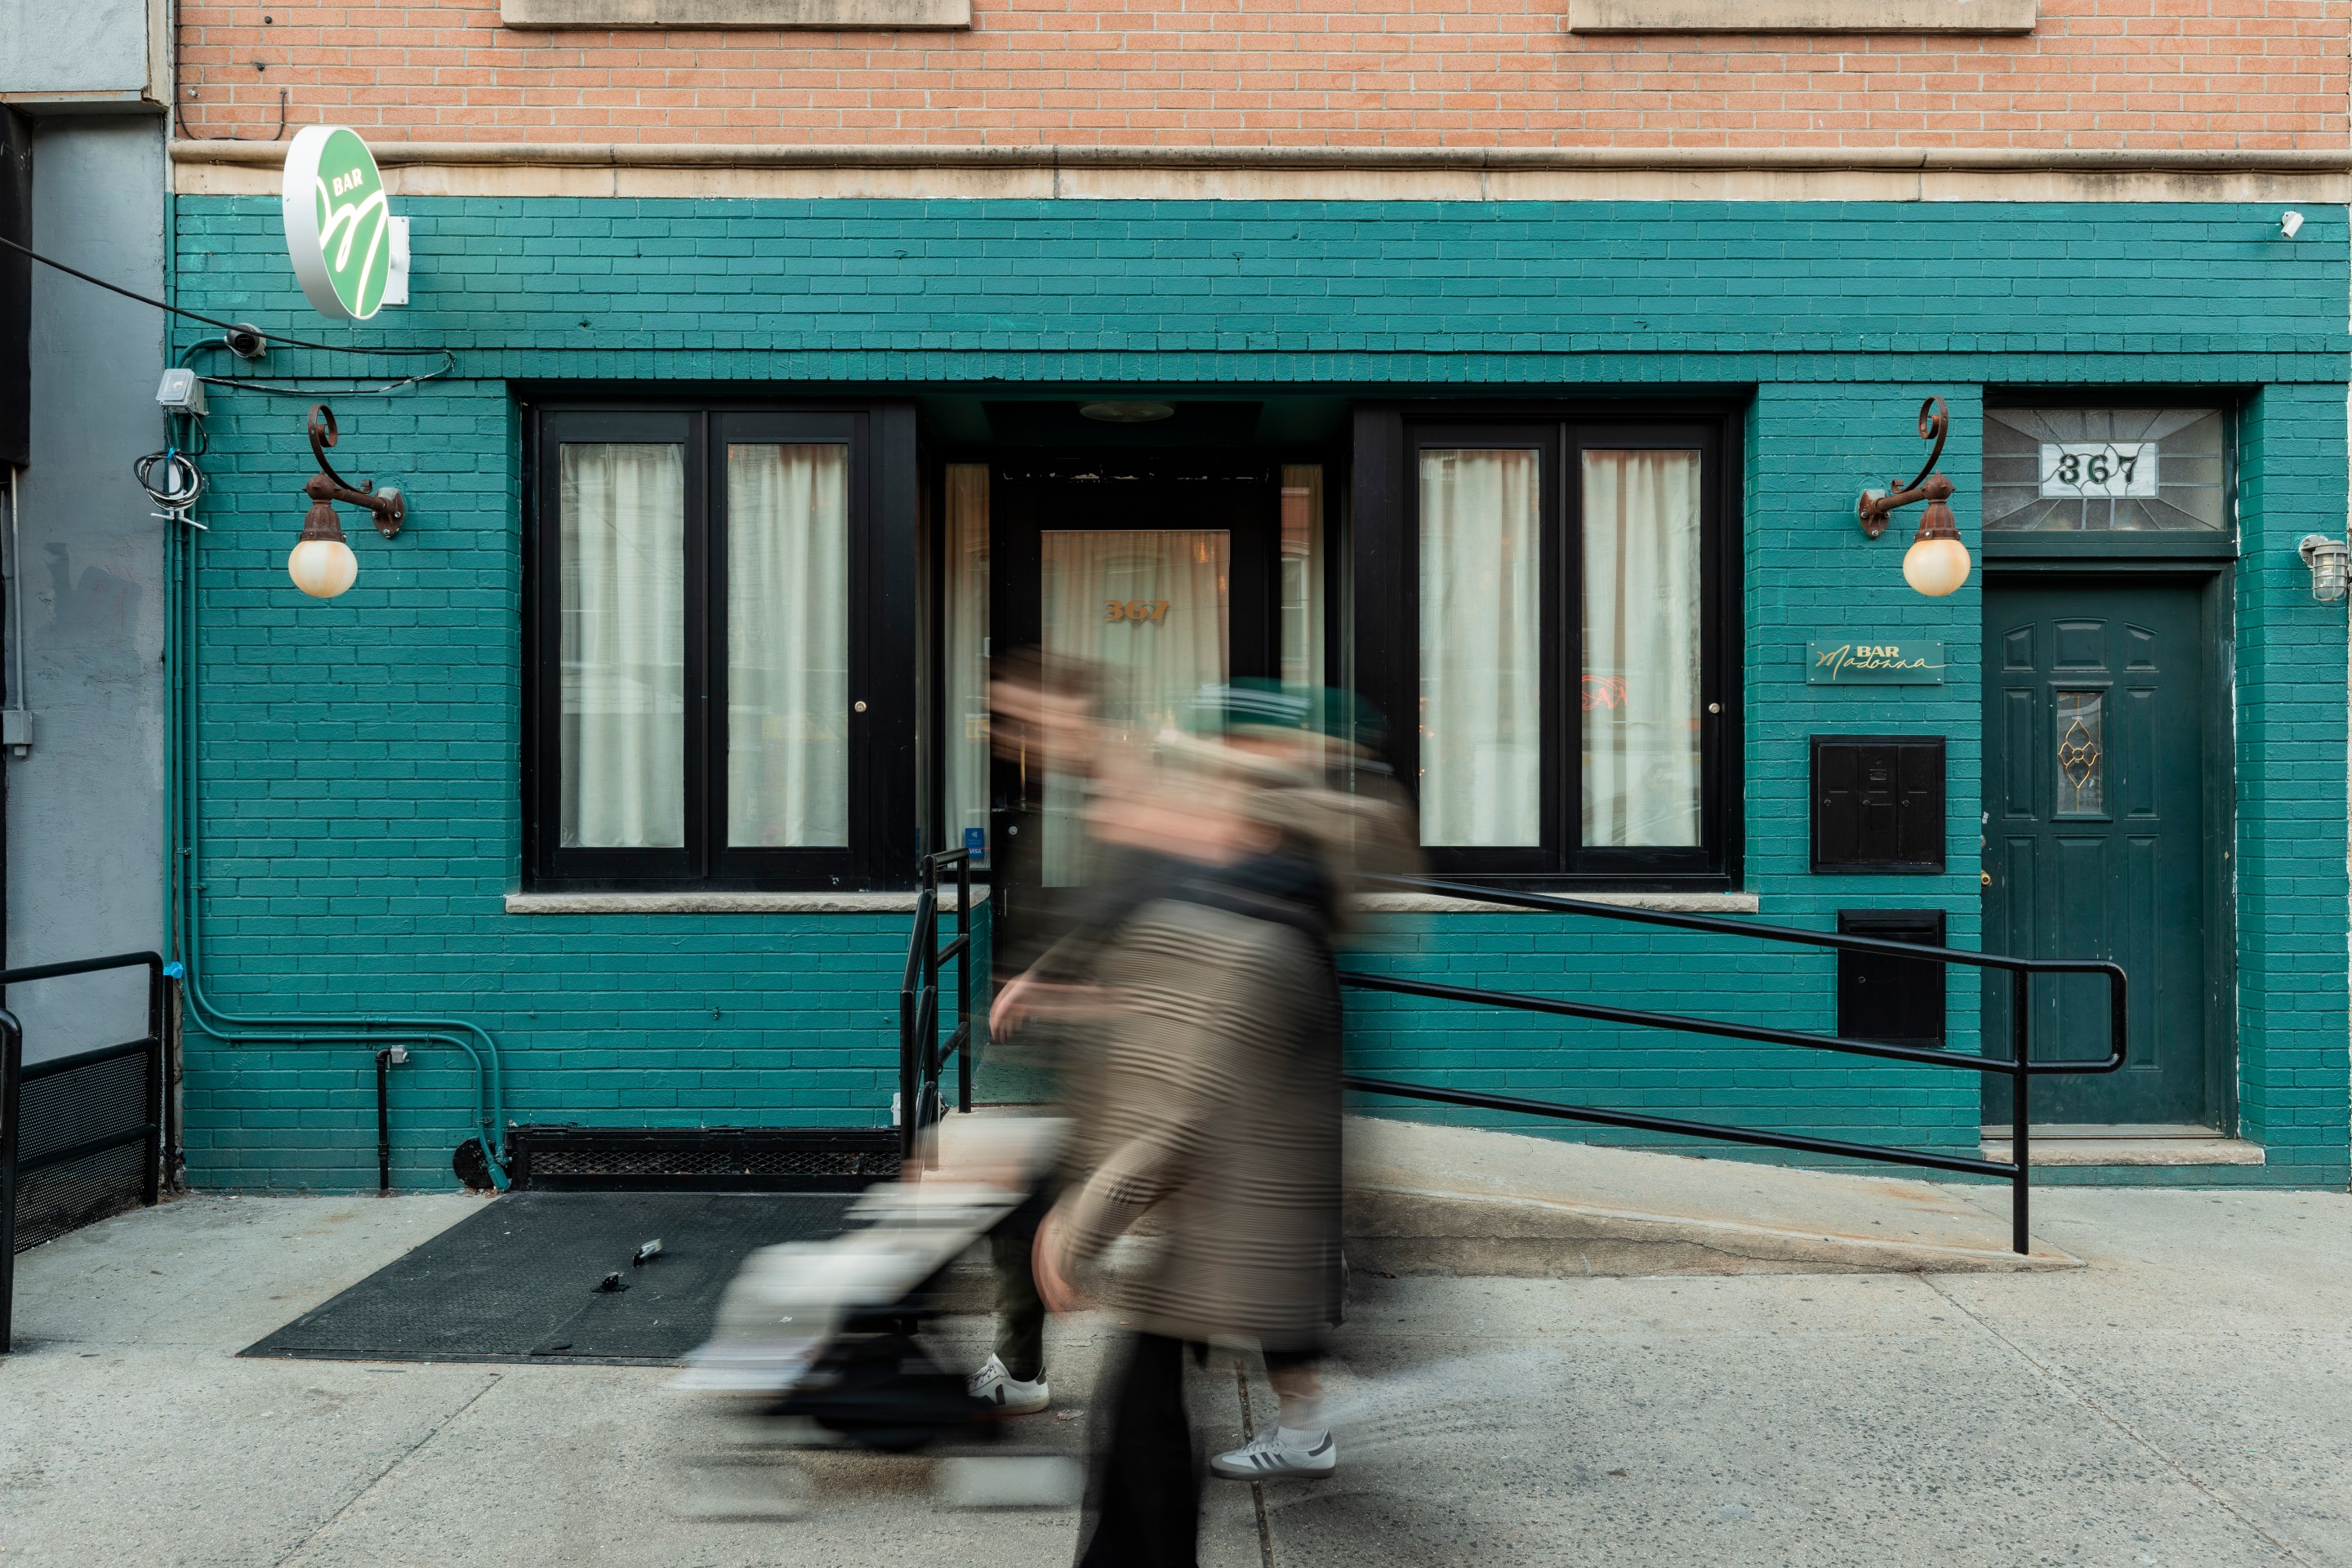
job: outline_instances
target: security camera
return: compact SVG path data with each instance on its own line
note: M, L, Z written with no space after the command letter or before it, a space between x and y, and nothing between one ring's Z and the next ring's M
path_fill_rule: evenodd
M226 328L222 341L231 353L243 359L251 360L262 357L268 351L268 341L260 330L249 323L237 323Z
M2294 239L2305 221L2305 216L2301 212L2290 209L2283 213L2280 222L2282 235L2288 239Z

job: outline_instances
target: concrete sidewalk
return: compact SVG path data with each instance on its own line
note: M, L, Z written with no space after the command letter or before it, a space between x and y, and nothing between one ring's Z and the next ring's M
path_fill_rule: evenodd
M1265 1487L1214 1482L1202 1561L1210 1568L1328 1563L2122 1564L2352 1563L2352 1199L2334 1194L2058 1190L2037 1195L2041 1235L2086 1267L2022 1274L1360 1279L1346 1370L1333 1378L1345 1468L1334 1480ZM950 1513L930 1501L924 1462L840 1457L808 1468L808 1511L793 1521L708 1521L681 1514L682 1460L711 1445L708 1414L643 1368L376 1364L236 1359L235 1352L466 1214L481 1199L197 1197L110 1221L20 1258L17 1352L0 1364L0 1564L698 1565L1066 1563L1076 1537L1071 1513ZM1041 1443L1076 1448L1100 1345L1116 1325L1086 1319L1055 1327L1054 1375L1071 1418L1032 1418ZM1229 1360L1201 1372L1196 1414L1213 1441L1238 1439L1241 1403ZM949 1332L976 1360L986 1325L975 1319Z

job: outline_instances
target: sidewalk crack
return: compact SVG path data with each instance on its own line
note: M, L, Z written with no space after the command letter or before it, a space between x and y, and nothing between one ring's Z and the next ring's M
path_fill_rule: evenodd
M1984 1316L1948 1290L1935 1276L1918 1276L1937 1295L2032 1369L2159 1462L2190 1488L2204 1496L2290 1561L2312 1568L2311 1561L2276 1535L2231 1497L2200 1479L2178 1459L2091 1394L2003 1331Z
M418 1439L401 1451L331 1513L276 1560L274 1568L283 1568L362 1499L369 1494L499 1382L501 1373L490 1373L483 1384L459 1405L438 1420Z

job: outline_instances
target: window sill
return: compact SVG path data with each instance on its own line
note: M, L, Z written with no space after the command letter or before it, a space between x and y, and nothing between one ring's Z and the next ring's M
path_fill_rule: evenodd
M646 915L912 913L919 895L911 890L879 892L509 892L505 897L505 912L511 915ZM952 913L953 890L943 889L942 913ZM973 889L974 907L986 900L987 889Z
M1568 31L1573 34L1670 34L1877 33L2009 35L2032 33L2037 20L2038 0L1748 0L1742 5L1726 5L1719 0L1570 0Z
M663 27L915 30L967 29L972 26L971 0L500 0L500 22L509 28L647 28Z
M1593 903L1677 913L1753 914L1760 912L1760 896L1752 892L1590 892L1544 889L1547 893ZM1377 893L1359 896L1355 907L1367 913L1532 914L1539 911L1442 895L1417 893Z

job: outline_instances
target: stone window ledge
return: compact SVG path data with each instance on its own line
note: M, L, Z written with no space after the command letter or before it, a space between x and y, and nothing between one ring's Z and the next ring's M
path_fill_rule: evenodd
M509 28L791 28L851 30L969 29L972 26L971 0L500 0L500 21Z
M1594 903L1675 913L1753 914L1760 912L1760 898L1754 892L1570 892L1559 895ZM1355 907L1368 913L1540 914L1546 912L1434 894L1412 893L1379 893L1360 896Z
M504 910L511 915L782 914L912 913L917 895L911 891L883 892L507 893ZM1574 895L1591 902L1673 912L1751 914L1759 912L1759 896L1750 892L1602 892ZM1497 905L1431 894L1386 893L1360 896L1356 907L1370 913L1534 913ZM986 901L986 888L973 889L974 905ZM951 910L951 891L943 889L943 914Z
M2038 0L1570 0L1568 29L1571 34L1664 34L1883 33L2012 35L2032 33L2037 22Z
M2220 1138L2072 1139L2034 1136L2031 1141L2031 1157L2033 1166L2113 1167L2167 1167L2259 1166L2267 1163L2264 1148L2243 1140ZM2005 1162L2012 1158L2012 1142L2008 1140L1987 1140L1980 1144L1983 1158Z
M879 892L810 892L543 893L509 892L505 897L505 912L513 915L646 915L913 913L919 895L909 890ZM942 914L952 917L953 890L943 889ZM985 901L987 889L974 887L974 907Z

